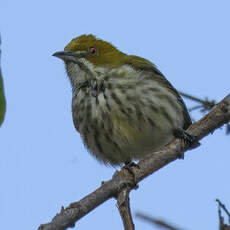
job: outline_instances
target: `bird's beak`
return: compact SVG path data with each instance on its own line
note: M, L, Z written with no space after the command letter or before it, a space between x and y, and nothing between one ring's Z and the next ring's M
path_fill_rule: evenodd
M81 58L88 56L90 54L86 51L78 51L74 52L70 51L58 51L60 52L56 52L51 56L54 56L59 58L66 62L72 62L77 63L78 59Z

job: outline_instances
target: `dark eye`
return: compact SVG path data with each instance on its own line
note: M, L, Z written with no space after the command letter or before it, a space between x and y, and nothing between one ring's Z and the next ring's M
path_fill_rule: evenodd
M93 55L97 55L97 50L93 47L92 46L89 50L90 54Z

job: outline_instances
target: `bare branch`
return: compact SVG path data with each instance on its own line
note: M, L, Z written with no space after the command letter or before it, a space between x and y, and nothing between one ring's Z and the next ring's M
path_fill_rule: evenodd
M145 214L137 212L136 214L136 218L137 217L145 221L153 224L158 226L159 227L170 230L183 230L177 227L173 226L165 221L164 221L160 219L155 218L151 216L149 216Z
M230 230L230 214L229 212L223 203L218 199L216 199L216 201L218 204L218 209L219 225L219 229L222 230ZM221 214L221 209L223 209L228 217L228 223L229 221L228 225L224 224L224 218Z
M182 96L193 101L197 102L201 104L201 106L194 107L193 110L196 109L201 108L202 106L203 110L202 110L203 112L211 110L214 106L215 106L216 102L215 100L211 100L211 101L206 98L204 100L194 96L188 94L183 92L179 92Z
M79 201L71 204L66 208L62 208L61 212L54 217L51 222L40 226L38 230L65 230L67 227L74 226L74 223L104 202L110 198L117 197L120 191L125 188L134 189L137 183L166 165L175 160L182 154L189 149L188 145L179 139L176 139L161 150L153 153L140 160L137 167L133 167L132 170L136 181L133 180L133 176L128 170L124 168L120 171L116 171L111 180L105 182L96 190ZM221 101L221 102L214 106L212 110L200 120L194 123L188 128L187 132L196 136L199 140L209 134L214 132L214 130L220 127L224 124L230 121L230 94Z
M198 103L198 105L194 106L193 107L189 109L189 112L199 109L201 109L200 111L203 113L210 111L216 104L216 101L214 100L208 100L208 98L202 99L199 98L183 92L179 91L180 94L184 97L188 99ZM230 133L230 123L227 123L226 126L226 134L229 135Z
M124 227L125 230L134 230L134 224L132 218L130 206L130 201L129 197L130 189L129 187L122 189L119 193L117 197L117 199L118 209L122 219Z

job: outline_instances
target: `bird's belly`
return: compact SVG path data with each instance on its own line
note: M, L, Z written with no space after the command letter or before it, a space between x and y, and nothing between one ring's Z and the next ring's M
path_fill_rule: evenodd
M156 95L148 95L144 98L137 94L137 96L128 98L126 94L126 99L122 98L121 94L115 91L112 93L106 92L104 94L99 94L97 99L89 94L87 98L82 92L77 101L72 103L77 103L77 109L73 110L73 118L75 126L79 131L84 142L87 147L92 154L105 163L116 165L136 159L140 159L147 154L160 149L166 144L170 142L173 138L172 132L173 128L183 128L183 116L179 106L173 106L169 103L161 98L157 98Z

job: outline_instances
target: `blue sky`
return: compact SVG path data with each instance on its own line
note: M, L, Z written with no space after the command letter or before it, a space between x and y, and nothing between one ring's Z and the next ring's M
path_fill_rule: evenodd
M124 52L144 57L155 63L176 88L202 98L207 96L211 99L220 100L229 93L230 79L230 51L229 40L230 2L226 0L200 1L196 0L190 1L179 0L151 1L78 1L74 0L64 1L31 1L25 0L17 1L7 0L0 3L0 31L2 39L2 58L1 63L7 101L7 111L5 121L0 130L1 149L0 170L1 189L0 194L0 216L2 229L19 229L28 230L35 229L42 223L49 222L62 206L67 206L70 202L77 201L98 187L102 181L110 179L115 169L107 167L99 163L86 151L78 134L74 128L71 115L71 88L65 73L63 63L51 55L56 51L61 50L72 38L85 33L92 33L112 43ZM186 229L208 229L213 230L218 228L216 197L222 200L230 210L229 161L229 138L222 128L203 140L200 148L186 153L184 161L177 160L141 182L138 190L131 193L132 212L142 211L156 217L165 219ZM91 229L97 226L101 229L122 229L122 224L114 200L110 200L79 221L75 229ZM134 218L136 229L153 229L150 225ZM193 118L199 119L202 114L192 113ZM186 101L187 105L191 106L192 102Z

